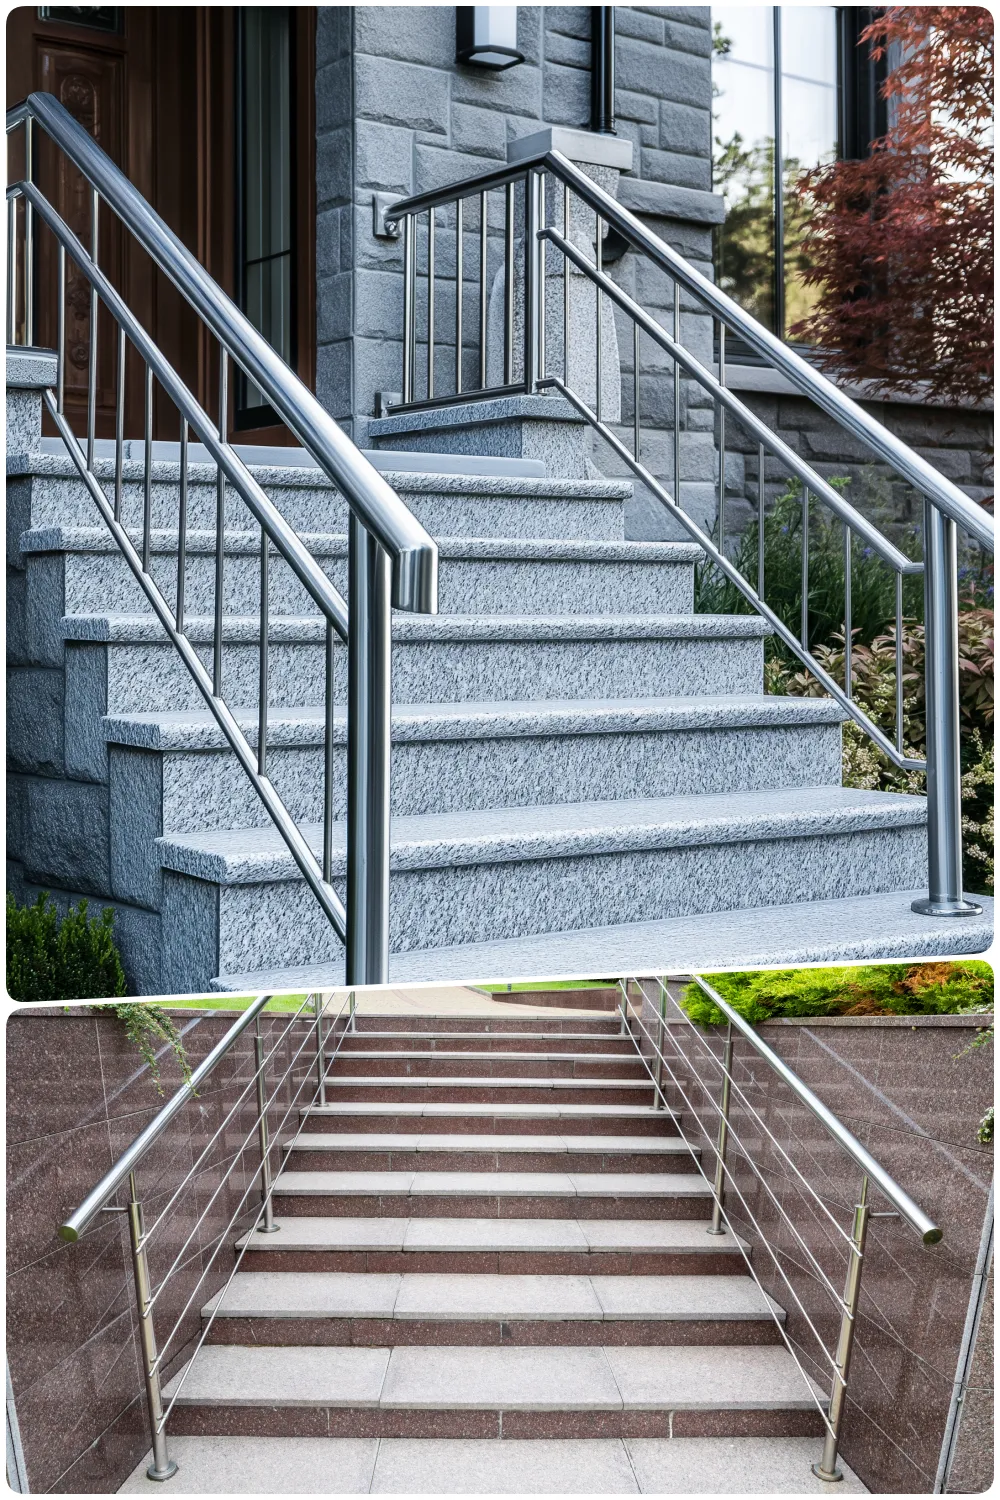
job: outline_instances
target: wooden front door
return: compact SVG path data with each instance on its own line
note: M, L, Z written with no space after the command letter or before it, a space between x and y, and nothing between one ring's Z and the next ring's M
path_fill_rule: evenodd
M310 388L315 383L313 99L315 11L309 8L124 7L18 7L8 16L8 108L33 91L52 92L87 129L217 281L277 343ZM178 294L108 212L99 214L99 263L205 408L217 416L218 352ZM277 199L291 206L286 239L263 248L253 240L253 214L259 211L259 183L248 180L248 168L262 158L260 131L278 135L288 180ZM67 280L67 411L76 432L85 420L90 342L89 287L71 268ZM91 242L91 193L81 177L39 138L36 180L62 216L88 248ZM242 442L290 442L243 381L233 380L227 426ZM50 235L38 235L35 343L56 346L56 254ZM97 433L114 435L116 348L111 320L98 316ZM282 45L289 78L265 119L246 115L247 78L259 97L259 68ZM143 373L136 356L127 361L126 434L140 437L143 429ZM174 407L155 393L155 437L176 440L179 425ZM255 262L273 267L269 285L282 283L282 317L271 311L273 298L262 297Z

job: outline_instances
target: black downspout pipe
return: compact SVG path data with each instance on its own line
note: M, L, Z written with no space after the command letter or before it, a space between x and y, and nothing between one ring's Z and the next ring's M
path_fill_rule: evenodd
M591 7L591 131L598 133L616 134L615 119L615 36L614 7Z

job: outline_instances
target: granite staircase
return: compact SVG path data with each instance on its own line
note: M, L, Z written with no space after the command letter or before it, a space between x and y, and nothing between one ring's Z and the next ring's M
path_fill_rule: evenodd
M764 623L756 617L694 613L695 546L625 539L630 483L590 477L552 477L539 460L395 451L374 455L401 498L440 543L440 614L394 619L391 976L398 981L710 965L716 963L968 950L988 941L988 925L918 918L908 907L926 877L923 799L842 788L840 781L841 711L833 702L763 694ZM8 454L10 806L14 888L110 900L132 984L141 994L330 985L342 977L342 949L107 533L57 439L41 439L37 387L55 368L19 351L21 422ZM289 571L276 558L271 565L271 777L291 813L319 838L322 789L323 630ZM346 504L296 450L265 450L253 473L340 588L346 587ZM238 529L235 501L226 534L225 683L254 743L259 537ZM207 660L211 639L215 467L191 454L186 597L188 628ZM155 446L152 488L154 574L174 599L178 470L175 447ZM141 444L126 453L123 516L138 528L143 498ZM97 447L96 474L110 488L114 461ZM347 841L335 841L334 876L343 885ZM346 694L346 652L337 650L339 700Z
M554 1014L545 1017L359 1016L330 1073L325 1103L306 1111L274 1185L275 1233L252 1232L236 1276L203 1310L209 1336L187 1372L179 1371L164 1396L180 1388L169 1425L185 1488L196 1488L220 1440L239 1438L253 1456L258 1490L278 1462L308 1490L326 1489L315 1475L350 1472L348 1440L379 1440L377 1464L406 1459L407 1489L474 1492L574 1490L651 1491L695 1489L809 1491L820 1487L808 1471L822 1433L822 1393L809 1390L780 1337L783 1311L760 1291L734 1237L708 1235L710 1189L668 1109L656 1108L649 1074L617 1019ZM317 1449L316 1439L340 1440L336 1449Z

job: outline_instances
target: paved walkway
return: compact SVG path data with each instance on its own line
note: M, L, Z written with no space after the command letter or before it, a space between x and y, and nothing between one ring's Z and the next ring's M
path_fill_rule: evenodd
M358 992L357 1009L359 1014L373 1015L472 1016L493 1016L510 1019L519 1015L536 1018L548 1015L579 1016L595 1019L596 1012L571 1006L572 992L567 992L567 1005L558 1007L521 1004L511 1000L500 1001L470 987L449 985L430 986L388 987ZM345 990L331 991L327 1007L336 1014L349 992Z

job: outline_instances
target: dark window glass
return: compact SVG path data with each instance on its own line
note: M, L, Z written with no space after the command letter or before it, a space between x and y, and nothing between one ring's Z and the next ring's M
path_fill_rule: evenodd
M288 7L238 8L238 63L237 272L239 304L252 323L287 362L294 362L292 164L291 74L291 19ZM269 423L274 417L261 392L241 375L237 383L237 426L247 427Z
M114 7L86 6L65 6L59 7L43 6L38 8L38 15L40 20L76 25L109 33L120 34L122 30L122 8Z

